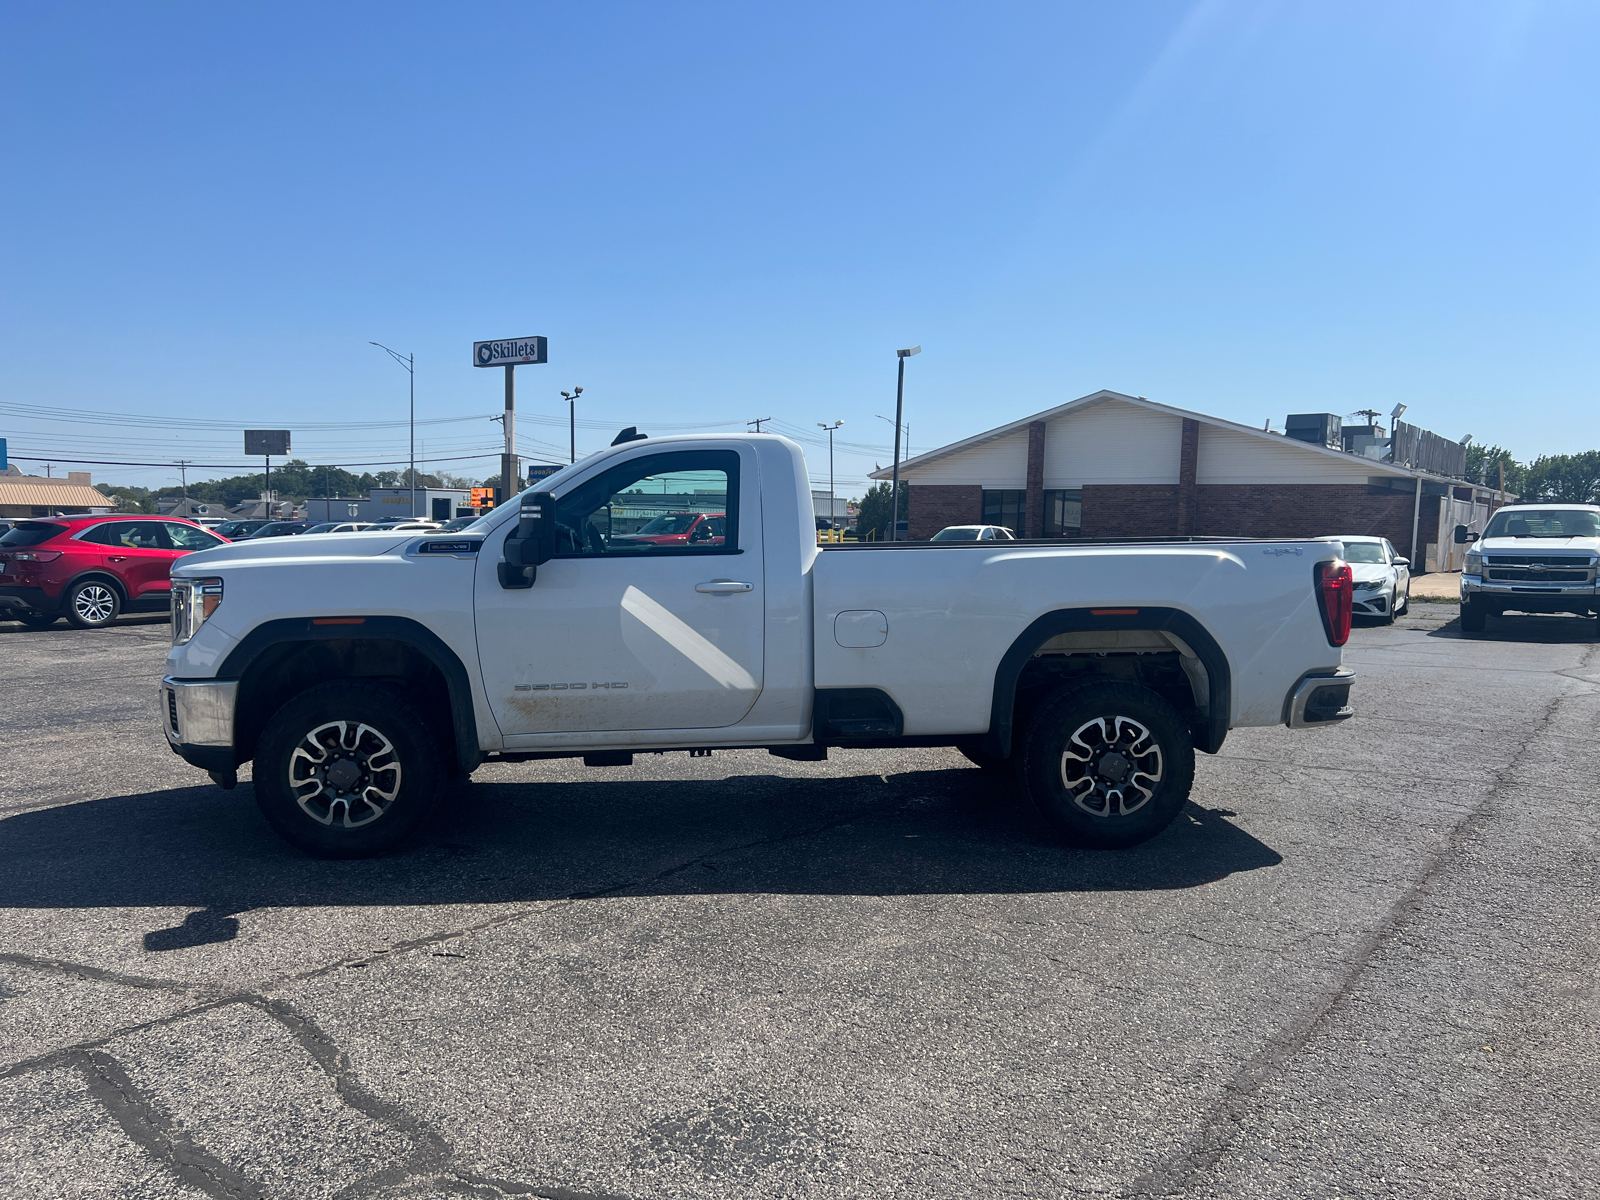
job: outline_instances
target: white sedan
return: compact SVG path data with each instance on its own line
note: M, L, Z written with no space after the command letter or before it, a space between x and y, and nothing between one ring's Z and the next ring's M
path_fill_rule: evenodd
M1392 623L1395 617L1409 609L1410 564L1408 559L1397 555L1391 543L1382 537L1330 535L1345 544L1345 561L1351 565L1354 580L1353 615L1380 618L1386 623Z
M1016 540L1012 531L1008 527L992 525L967 525L946 527L935 534L930 540L938 542L947 541L1007 541Z

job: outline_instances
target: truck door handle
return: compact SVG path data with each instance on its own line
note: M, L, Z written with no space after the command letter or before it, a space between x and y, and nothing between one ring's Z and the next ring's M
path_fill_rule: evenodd
M753 583L721 579L697 584L695 590L700 593L715 594L729 594L751 592L754 587Z

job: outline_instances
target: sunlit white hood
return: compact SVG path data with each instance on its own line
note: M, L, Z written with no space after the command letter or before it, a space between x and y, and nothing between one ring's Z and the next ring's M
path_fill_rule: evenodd
M413 541L439 534L412 530L402 532L380 531L300 535L257 540L251 539L187 555L174 564L173 575L193 575L237 563L258 566L268 562L296 562L312 560L367 558L401 550Z
M1479 552L1493 554L1546 554L1555 553L1585 558L1595 555L1600 549L1600 538L1569 537L1565 538L1505 537L1481 540L1469 548Z

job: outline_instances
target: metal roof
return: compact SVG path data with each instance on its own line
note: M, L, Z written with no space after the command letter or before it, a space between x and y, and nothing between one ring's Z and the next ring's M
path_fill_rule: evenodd
M61 483L23 483L0 478L0 506L28 506L74 508L115 508L116 501L93 487L81 484Z

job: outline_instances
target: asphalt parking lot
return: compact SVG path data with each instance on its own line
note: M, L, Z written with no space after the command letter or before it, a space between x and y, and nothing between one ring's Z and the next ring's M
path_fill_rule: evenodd
M1451 607L1420 604L1394 626L1358 628L1349 648L1360 716L1334 731L1244 730L1199 765L1193 803L1174 828L1131 853L1059 849L1007 790L949 751L838 752L825 764L792 763L755 752L643 757L632 769L532 763L484 768L442 825L405 855L355 864L307 861L279 843L255 811L248 782L226 794L166 750L152 704L169 630L154 617L91 633L0 624L5 701L0 763L0 1195L36 1197L545 1196L549 1197L1592 1196L1600 1192L1600 1043L1596 848L1600 658L1592 622L1551 617L1492 623L1489 638L1462 640Z

